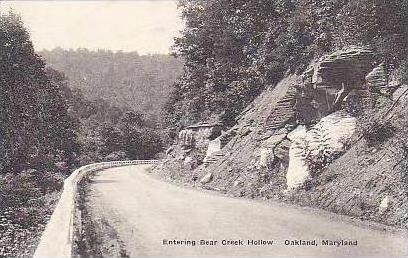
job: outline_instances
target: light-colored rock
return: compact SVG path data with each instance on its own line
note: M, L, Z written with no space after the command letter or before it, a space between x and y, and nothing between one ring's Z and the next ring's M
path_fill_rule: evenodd
M204 176L200 181L201 184L206 184L212 181L213 179L213 174L210 172Z
M269 148L262 148L258 151L260 151L258 163L256 167L259 169L262 168L267 168L267 169L271 168L275 158L274 159L273 149Z
M288 170L286 175L287 185L288 189L293 189L302 186L303 184L310 176L308 168L300 154L303 150L297 145L306 137L306 130L305 126L299 126L287 136L292 142L289 151L289 163Z
M260 149L259 150L257 157L259 157L256 167L259 169L264 168L271 168L271 167L275 160L274 150L278 144L282 142L286 137L287 133L280 132L282 133L275 134L268 138L264 141L263 142Z
M308 165L305 160L306 152L310 151L310 155L318 155L319 152L324 149L325 153L332 156L339 153L344 152L345 148L344 144L349 140L356 130L356 118L336 112L325 117L311 129L307 130L304 126L298 126L295 130L288 134L288 138L292 141L289 151L289 164L286 177L287 181L287 185L289 189L297 188L303 185L305 181L311 177Z
M196 148L206 149L208 145L208 142L220 136L222 132L222 125L218 123L211 124L207 123L200 123L198 124L189 126L184 129L184 130L189 132L193 135L192 138L192 145Z
M389 197L390 196L387 196L383 198L379 206L379 209L378 210L380 214L382 214L388 210L389 209L390 201L391 201Z
M221 141L220 137L217 138L209 142L206 154L206 156L203 161L206 162L208 158L212 156L215 153L221 151L222 144Z
M370 90L370 91L377 92L384 94L388 94L389 93L388 84L388 76L385 67L384 62L373 69L372 71L367 74L365 78L367 83Z
M243 184L242 181L238 180L236 180L233 185L233 187L237 187Z
M174 146L170 146L165 152L166 155L168 155L172 152L174 151Z
M187 156L184 160L183 164L185 168L192 169L196 168L197 166L197 160L189 156Z
M179 145L184 146L192 146L194 142L194 132L191 130L185 129L180 131L178 137L178 141Z

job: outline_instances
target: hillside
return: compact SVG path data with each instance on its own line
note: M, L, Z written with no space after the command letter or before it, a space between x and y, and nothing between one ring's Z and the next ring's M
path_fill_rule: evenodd
M203 3L188 4L181 0L188 27L176 43L178 54L185 58L188 72L183 75L176 85L175 92L167 106L167 125L174 130L174 144L167 151L167 158L154 172L166 179L202 188L215 190L239 197L271 199L319 208L361 219L403 228L408 226L408 174L406 129L408 108L407 63L406 58L408 33L407 28L408 6L406 1L383 2L374 0L338 1L258 1L235 2L224 0L216 0ZM212 40L202 41L204 36ZM225 22L225 27L216 21ZM213 52L208 50L217 45Z
M225 0L195 1L191 2L181 0L180 5L186 25L181 37L176 39L174 47L175 55L182 57L185 61L185 72L176 84L175 89L166 108L167 112L167 122L170 127L179 128L202 121L222 121L227 127L236 124L236 117L268 86L275 85L288 73L302 73L311 61L339 49L351 46L367 46L374 49L376 55L380 56L382 61L386 62L387 68L395 68L407 54L407 7L407 1L351 0L318 1L314 0L283 0L273 1L263 0L237 1Z
M0 257L30 256L33 250L58 198L64 175L75 165L79 147L76 134L78 129L74 119L68 114L68 106L65 101L62 88L52 80L45 68L45 64L35 52L29 34L19 16L12 13L2 13L0 15L0 222Z
M120 78L128 80L129 96L134 93L144 101L134 103L134 107L150 109L143 114L149 114L154 117L159 113L161 102L165 101L171 83L168 78L176 76L172 71L178 67L170 63L177 61L166 56L158 56L127 58L108 52L94 53L95 59L77 52L62 52L76 60L67 59L72 67L71 72L77 73L72 82L61 72L51 68L35 50L29 34L20 16L12 12L0 12L0 257L9 257L32 256L35 248L57 202L63 186L64 180L70 173L80 166L102 161L137 159L151 159L163 149L156 122L133 110L120 101L121 107L99 98L97 93L115 96L127 96L116 87L119 74L111 70L123 61L122 71L128 66L137 72L127 71L128 77ZM89 96L94 95L95 99L90 100L76 88L68 86L87 78L92 82L88 86L97 88L87 88ZM133 63L142 62L138 69L130 67L126 62ZM89 65L103 70L84 69ZM137 84L138 88L133 92L132 84ZM83 62L83 66L79 65L76 61ZM97 61L98 56L106 56ZM105 89L99 92L98 87ZM140 94L143 88L145 95Z
M86 98L92 100L105 99L110 105L133 110L157 119L160 114L162 106L167 100L176 79L180 74L182 69L182 61L167 55L150 55L140 56L136 52L130 53L119 52L115 53L107 50L91 51L85 49L69 50L57 49L50 51L43 51L39 53L46 60L48 65L62 72L68 77L69 85L70 89L80 89Z

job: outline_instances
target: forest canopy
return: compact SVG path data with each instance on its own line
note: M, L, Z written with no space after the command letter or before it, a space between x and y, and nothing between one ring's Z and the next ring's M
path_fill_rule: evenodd
M82 48L74 50L66 50L59 48L49 51L45 50L38 53L44 57L48 64L55 69L62 72L69 78L68 83L69 88L74 89L80 89L85 97L90 100L103 99L107 101L110 105L135 111L144 114L148 120L159 120L164 103L168 100L169 93L172 91L174 81L181 73L183 64L182 60L163 54L140 55L136 52L115 52L108 50L103 50L93 51Z

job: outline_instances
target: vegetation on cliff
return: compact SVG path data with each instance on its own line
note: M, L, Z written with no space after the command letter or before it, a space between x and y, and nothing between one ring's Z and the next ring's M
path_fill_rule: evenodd
M185 58L185 68L166 107L166 123L175 133L186 127L177 136L177 145L169 149L166 161L154 170L164 178L200 187L222 191L232 195L253 198L269 198L328 210L338 213L399 227L408 227L407 163L406 120L408 93L408 1L354 0L316 1L312 0L242 1L219 0L201 1L181 1L179 2L187 26L175 43L174 54ZM183 147L183 134L191 123L221 121L225 131L216 139L207 139L210 143L206 146L197 146L197 133L190 132L191 143ZM316 129L330 116L338 117L339 121L331 121L330 135L324 128ZM202 159L194 154L198 151L210 150L210 144L215 144L218 150ZM296 138L306 140L298 149ZM341 123L348 121L349 127Z
M166 106L167 124L174 129L203 120L220 120L229 126L234 124L237 116L267 85L275 85L285 73L302 71L312 60L326 53L352 45L370 47L379 55L389 68L397 67L408 52L408 2L404 0L342 0L326 1L304 0L279 0L275 1L261 0L237 1L225 0L195 1L179 0L186 25L181 37L177 38L174 47L174 54L185 59L184 73L176 84L170 100Z

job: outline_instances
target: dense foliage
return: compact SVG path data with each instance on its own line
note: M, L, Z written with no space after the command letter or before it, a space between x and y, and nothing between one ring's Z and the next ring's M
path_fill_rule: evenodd
M68 106L64 98L63 89L49 77L44 61L34 52L34 48L19 16L11 13L0 15L0 222L0 257L13 257L19 255L29 256L32 251L37 236L50 212L52 204L56 198L55 190L60 190L62 186L63 175L69 173L70 169L76 165L80 148L77 139L78 123L68 114Z
M51 68L48 68L48 74L55 84L58 84L63 90L63 98L67 101L69 115L75 119L79 125L78 132L78 141L80 144L80 149L77 161L82 165L101 161L135 159L151 159L158 153L162 151L162 145L160 136L159 136L156 123L146 120L144 115L129 109L114 106L104 99L88 100L80 90L76 88L72 89L68 86L69 82L65 75Z
M140 57L134 54L112 53L113 52L61 51L68 56L75 56L75 62L68 58L68 66L72 65L73 81L69 81L63 73L47 66L43 58L35 53L30 37L18 15L9 13L0 15L0 222L0 257L30 256L58 197L58 193L63 185L63 179L78 166L101 161L135 159L150 159L162 150L162 143L157 131L155 122L125 105L118 107L112 104L112 99L105 100L97 97L104 96L123 96L130 94L127 104L134 103L133 107L153 116L158 112L155 105L160 106L166 93L167 81L177 69L176 65L168 65L177 61L167 56L156 56ZM94 95L91 101L81 92L80 87L84 87L86 93ZM142 102L137 102L135 97L138 93L141 97ZM120 91L119 84L126 88L128 92ZM155 76L163 70L163 76ZM128 76L122 76L123 69ZM94 66L96 70L87 69ZM79 83L74 88L73 83ZM97 91L100 86L103 90Z
M122 52L113 52L108 50L90 51L86 49L68 50L58 48L51 51L44 50L40 52L50 66L64 73L69 79L68 84L71 89L81 89L85 97L92 100L105 99L110 105L128 109L144 114L150 119L158 119L164 103L166 102L173 83L180 74L182 69L182 61L168 55L154 54L156 55L139 55L135 52L126 53Z
M62 89L48 77L44 62L34 51L30 38L19 17L11 13L0 16L0 154L0 173L10 172L17 173L29 168L34 168L44 171L52 169L52 164L63 163L68 167L74 164L79 148L76 138L77 123L68 115L68 107L63 98Z
M89 101L78 87L85 87L85 91L90 89L81 84L71 88L73 82L68 80L64 74L46 66L44 59L35 53L30 37L18 15L9 13L0 16L0 174L12 173L17 174L27 170L35 170L39 176L37 181L41 181L41 175L50 172L67 174L77 165L109 159L149 159L162 150L160 137L156 133L156 124L130 108L117 107L109 101L97 98L96 90L94 99ZM114 85L120 81L111 70L118 69L116 76L120 76L119 70L123 70L130 76L137 68L151 70L155 67L157 74L164 67L171 67L166 71L177 68L166 63L175 63L174 59L167 56L157 56L139 57L134 53L128 54L107 52L69 51L62 51L62 55L68 55L68 66L73 65L69 56L75 57L75 78L81 77L90 79L89 87L104 87L112 95L119 94ZM136 74L132 80L127 77L121 77L123 81L129 79L128 88L147 89L141 96L153 103L155 97L151 91L155 91L162 95L166 91L163 85L146 83L154 89L148 88L140 74L153 78L155 74L143 73ZM93 73L82 67L78 63L85 63L83 66L98 67L103 70ZM95 80L109 80L111 85L96 85ZM159 81L174 74L169 72L163 77L157 76ZM163 91L157 90L157 87L163 87ZM99 79L95 74L102 74ZM103 73L104 68L109 72ZM136 66L129 66L132 62ZM158 97L157 102L162 101Z
M166 107L166 122L170 127L175 128L205 120L220 120L227 125L234 125L236 116L265 88L278 82L286 72L301 72L309 62L327 52L352 45L369 46L375 49L390 67L397 66L402 57L406 56L408 47L408 0L327 0L323 1L311 0L211 0L207 1L193 0L180 0L179 4L182 11L186 26L181 37L177 38L174 47L174 54L185 59L184 73L178 82Z

